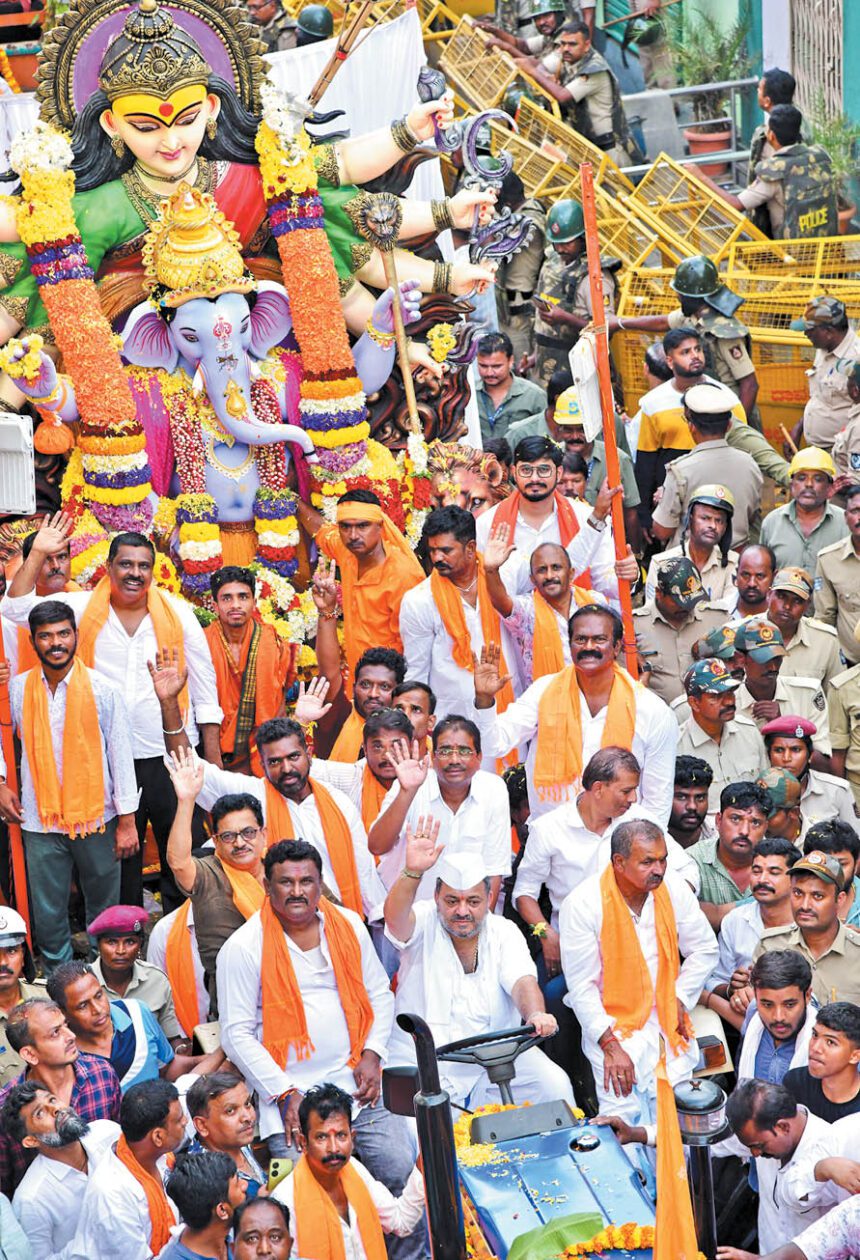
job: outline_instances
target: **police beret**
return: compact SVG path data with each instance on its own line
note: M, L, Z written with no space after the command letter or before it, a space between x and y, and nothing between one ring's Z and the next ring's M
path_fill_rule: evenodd
M96 937L113 933L129 934L134 933L143 933L149 917L147 911L142 907L130 905L118 905L109 908L96 917L88 926L87 930L89 934Z

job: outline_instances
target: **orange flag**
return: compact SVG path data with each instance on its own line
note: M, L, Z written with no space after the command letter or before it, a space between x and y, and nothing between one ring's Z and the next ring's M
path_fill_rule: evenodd
M685 1158L673 1090L666 1071L665 1051L661 1041L661 1052L656 1071L657 1083L657 1194L654 1260L697 1260L699 1253Z

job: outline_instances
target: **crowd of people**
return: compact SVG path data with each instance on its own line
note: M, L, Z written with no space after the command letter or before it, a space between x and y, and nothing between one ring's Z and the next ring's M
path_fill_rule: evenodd
M103 579L90 591L70 581L70 520L59 511L32 529L0 605L17 766L0 761L0 822L23 831L29 917L0 904L0 1256L5 1260L228 1260L418 1260L429 1255L424 1178L414 1124L382 1103L382 1068L415 1065L415 1048L395 1016L419 1014L439 1044L525 1023L538 1041L516 1060L515 1102L563 1101L613 1130L646 1182L652 1169L659 1073L678 1086L699 1071L701 1022L716 1015L724 1044L729 1134L714 1150L758 1225L727 1221L719 1260L835 1260L860 1251L860 426L860 343L840 298L822 294L796 316L815 352L806 407L782 454L761 433L756 374L737 299L705 256L681 261L672 282L680 305L668 315L618 319L613 260L602 261L608 327L655 333L643 363L649 385L632 417L617 409L620 485L609 485L605 442L589 433L567 356L592 316L581 205L528 202L513 175L502 193L538 230L497 279L497 329L478 340L476 398L483 446L505 470L504 495L433 508L415 552L370 489L348 490L329 523L304 494L297 516L315 550L316 674L299 678L298 651L255 615L255 572L230 564L211 575L211 624L154 583L155 547L142 533L114 535ZM563 117L623 167L640 159L611 67L593 46L595 3L501 0L486 32L560 105ZM827 154L805 142L791 74L773 69L758 84L766 121L755 138L748 189L719 195L785 237L809 214L826 235L836 210ZM271 51L328 37L332 15L314 4L293 23L272 3L248 2ZM471 1111L502 1099L478 1066L443 1062L439 1074L454 1107ZM672 63L659 36L640 49L649 86L672 86ZM635 609L624 626L620 584L630 585Z

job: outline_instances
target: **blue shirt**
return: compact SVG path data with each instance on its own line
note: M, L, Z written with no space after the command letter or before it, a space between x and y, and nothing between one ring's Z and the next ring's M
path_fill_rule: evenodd
M766 1027L763 1032L755 1058L755 1078L779 1085L790 1068L795 1049L796 1037L777 1046Z
M159 1254L159 1260L206 1260L206 1258L188 1248L180 1241L181 1235L176 1235L171 1240L162 1250ZM228 1260L233 1260L233 1251L232 1246L228 1241L227 1246Z
M156 1079L160 1074L161 1068L172 1062L175 1056L172 1048L155 1016L148 1006L134 999L112 1000L110 1004L111 1016L114 1030L110 1059L125 1093L134 1083ZM133 1014L139 1018L137 1027Z

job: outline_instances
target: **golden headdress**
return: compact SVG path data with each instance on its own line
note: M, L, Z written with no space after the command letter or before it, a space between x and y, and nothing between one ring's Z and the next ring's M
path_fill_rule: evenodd
M194 188L183 182L171 197L162 201L158 217L150 227L143 249L143 261L146 285L154 301L161 307L176 308L195 298L213 298L227 292L248 293L256 288L256 281L246 268L241 252L238 233L217 206L213 197Z
M165 99L180 88L198 84L207 85L211 71L196 43L189 34L176 24L167 10L159 7L156 0L140 0L138 7L132 10L124 24L122 33L109 47L102 61L99 72L99 85L112 103L121 96L131 93L150 93Z

